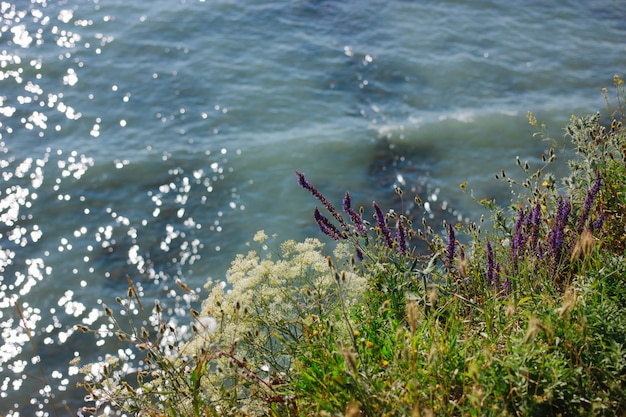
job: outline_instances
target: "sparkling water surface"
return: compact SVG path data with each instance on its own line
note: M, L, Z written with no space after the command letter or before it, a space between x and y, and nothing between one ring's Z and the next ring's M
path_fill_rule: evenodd
M494 173L513 166L516 156L538 165L540 154L552 144L534 139L525 115L530 110L558 136L571 113L590 113L604 108L600 88L611 86L613 74L623 74L626 62L626 3L619 1L427 1L235 0L65 1L27 0L0 2L0 331L0 415L54 415L51 394L60 416L83 406L84 391L74 386L80 375L68 361L79 356L85 364L124 346L96 344L96 338L77 332L75 324L96 325L102 321L102 305L126 294L130 275L145 300L161 299L173 323L184 333L190 320L185 311L198 300L184 295L174 281L181 280L200 294L207 280L221 280L235 254L249 250L246 244L260 228L283 239L320 236L312 220L314 200L297 186L294 170L298 170L336 202L349 189L356 204L368 205L373 198L383 206L400 210L392 192L394 184L418 193L432 205L432 221L473 218L480 210L457 187L466 180L477 195L506 201L509 191L492 179Z

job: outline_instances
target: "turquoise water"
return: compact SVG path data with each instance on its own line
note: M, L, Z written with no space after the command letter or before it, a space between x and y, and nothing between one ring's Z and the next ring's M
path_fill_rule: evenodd
M75 332L74 324L99 324L103 303L114 305L114 298L126 294L126 274L134 278L146 300L162 299L174 324L184 332L189 321L184 312L192 302L174 283L179 278L200 293L207 279L221 280L234 254L249 250L245 243L261 228L284 239L319 235L312 219L313 199L297 186L293 171L297 169L336 202L349 189L357 205L372 201L400 210L392 192L394 184L418 193L432 206L432 221L470 218L480 211L457 187L466 180L477 195L507 200L508 190L493 180L493 173L513 166L516 156L536 164L549 143L534 139L525 114L530 110L558 136L571 113L588 113L605 108L599 89L611 85L613 74L623 74L626 61L626 3L619 1L496 2L492 1L267 1L245 0L58 1L0 2L0 171L3 177L0 189L0 415L29 415L54 413L46 392L54 394L56 406L77 410L85 393L75 387L76 369L67 363L77 355L86 363L119 346L94 347L94 338ZM33 349L14 304L20 305L50 387L44 390Z

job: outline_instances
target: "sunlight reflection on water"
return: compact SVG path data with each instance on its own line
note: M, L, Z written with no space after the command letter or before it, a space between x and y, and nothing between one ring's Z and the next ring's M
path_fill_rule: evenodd
M224 213L244 210L235 187L223 190L220 184L231 171L227 147L181 157L166 151L156 155L148 144L146 159L113 159L113 170L104 167L92 157L73 149L67 151L47 147L35 158L39 146L22 148L28 155L8 149L15 133L29 132L41 138L48 135L53 141L62 131L75 129L69 122L82 120L84 114L71 103L77 101L69 89L80 87L83 80L80 73L84 60L73 57L90 52L98 56L115 37L97 32L89 39L78 33L79 28L93 26L93 20L76 18L74 9L61 9L56 17L50 16L34 1L28 12L15 5L2 2L2 32L9 32L15 52L3 50L0 59L0 81L14 84L20 95L0 98L1 136L0 149L7 156L0 160L5 188L0 191L1 248L0 253L0 330L3 342L0 351L1 399L14 398L23 392L31 405L25 408L16 401L16 407L24 412L49 410L49 393L56 392L59 399L77 379L78 367L65 365L71 359L81 355L74 323L97 327L111 336L111 327L102 323L103 299L124 291L117 282L128 273L142 280L135 285L141 296L157 296L172 300L166 311L170 317L185 314L193 300L170 288L173 277L183 277L201 257L208 233L222 233ZM24 59L21 49L44 45L51 40L58 51L56 57ZM26 374L37 375L41 359L33 349L45 354L49 385L43 386L26 378ZM140 180L135 194L129 197L116 195L116 186L124 186L130 177ZM107 124L104 117L90 117L89 136L98 138ZM185 118L186 109L181 107L177 113L157 116L163 124ZM109 91L122 93L121 102L128 103L133 95L114 84ZM226 206L210 198L215 192L228 195ZM69 343L75 350L63 354L58 348ZM122 116L117 122L120 128L128 127L128 120ZM179 336L184 337L186 325L179 325ZM50 363L51 359L62 360L60 368ZM88 100L94 100L99 92L87 93ZM94 361L98 352L84 354ZM225 115L227 110L216 105L216 110ZM209 251L220 251L219 243ZM234 150L233 157L240 155L242 150ZM209 210L192 213L203 206ZM103 346L103 339L96 341L96 346ZM60 68L58 62L65 62L66 68ZM30 256L22 256L26 247ZM83 260L82 266L72 260Z
M75 323L96 328L104 335L114 336L114 327L103 318L104 305L127 293L129 275L143 300L162 299L166 319L182 338L190 329L188 307L199 301L176 285L178 279L200 294L207 279L221 279L235 253L248 250L244 243L261 227L283 239L318 235L310 214L314 202L297 188L293 171L299 169L335 202L349 189L357 204L370 204L372 199L400 207L391 195L395 185L420 194L427 207L425 215L438 222L445 218L463 221L472 210L458 210L465 200L451 195L465 179L481 194L500 197L511 192L480 181L517 155L538 154L547 146L526 143L530 133L523 115L544 105L545 113L568 117L573 101L583 109L597 102L580 99L624 65L624 26L616 5L599 21L581 5L567 1L567 7L539 2L484 8L484 4L397 2L293 2L217 1L85 2L1 1L0 6L0 172L3 179L0 194L0 415L51 414L50 393L74 410L83 404L83 390L75 388L79 365L68 365L71 359L95 360L115 350L133 359L135 353L120 343L77 331ZM41 365L49 384L39 381ZM141 320L155 324L150 311ZM589 73L597 73L600 80L589 80ZM140 308L123 300L132 312Z

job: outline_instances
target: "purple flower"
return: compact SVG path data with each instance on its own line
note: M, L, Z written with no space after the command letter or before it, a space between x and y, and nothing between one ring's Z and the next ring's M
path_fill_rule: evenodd
M578 222L577 229L578 233L582 233L585 223L586 222L594 201L600 189L601 184L602 180L600 176L599 169L596 172L596 178L595 182L593 186L587 193L584 204L583 209L581 216Z
M398 222L397 231L398 251L402 256L406 254L407 251L406 232L401 219Z
M367 234L367 230L363 222L362 216L351 208L351 200L349 192L346 192L345 196L343 200L343 210L350 218L359 234L363 235Z
M489 240L487 240L487 262L486 279L488 284L494 284L496 281L496 264L493 251L491 244Z
M374 200L372 204L375 210L375 216L377 221L377 225L388 247L391 248L393 247L393 240L391 232L387 225L385 216L380 208Z
M303 188L307 190L315 197L319 200L328 211L340 224L343 228L347 230L348 226L341 215L331 203L312 185L307 181L304 175L298 171L294 171L298 177L298 184Z
M351 204L351 198L349 192L346 192L346 193L342 202L343 204L343 208L344 212L349 213L347 212L352 211Z
M335 240L339 240L344 238L340 231L325 217L322 215L316 206L314 212L314 217L321 231Z
M446 247L446 268L448 271L452 271L453 263L454 258L456 249L456 242L454 230L453 226L450 224L448 224L448 243Z
M364 255L362 251L359 247L355 247L355 250L356 256L359 261L363 261L364 257Z
M503 281L502 290L503 295L507 295L509 293L510 289L510 280L511 279L507 278Z
M606 216L603 210L593 224L593 230L597 230L602 228Z

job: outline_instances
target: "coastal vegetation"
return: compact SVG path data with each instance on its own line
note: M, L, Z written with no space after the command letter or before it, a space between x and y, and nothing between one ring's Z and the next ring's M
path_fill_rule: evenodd
M348 192L340 204L329 201L302 172L296 172L295 181L318 202L312 214L328 244L317 238L282 242L262 231L255 234L248 253L236 256L224 282L211 281L198 310L190 310L192 338L181 338L159 304L141 300L130 277L127 297L117 298L117 305L103 307L111 326L81 329L122 348L96 363L83 365L84 386L92 403L83 412L96 415L183 416L529 416L626 416L626 162L625 97L623 79L614 77L615 95L604 89L607 111L570 119L564 138L549 138L533 114L528 118L547 148L534 162L512 161L513 169L496 173L496 180L508 183L514 193L511 202L491 201L472 194L471 184L463 183L459 187L485 208L486 216L466 223L431 225L419 218L406 218L401 207L386 211L375 202L368 207L354 207ZM557 160L567 160L568 174L560 179L549 171ZM396 188L400 201L421 199ZM198 297L181 281L180 290Z

